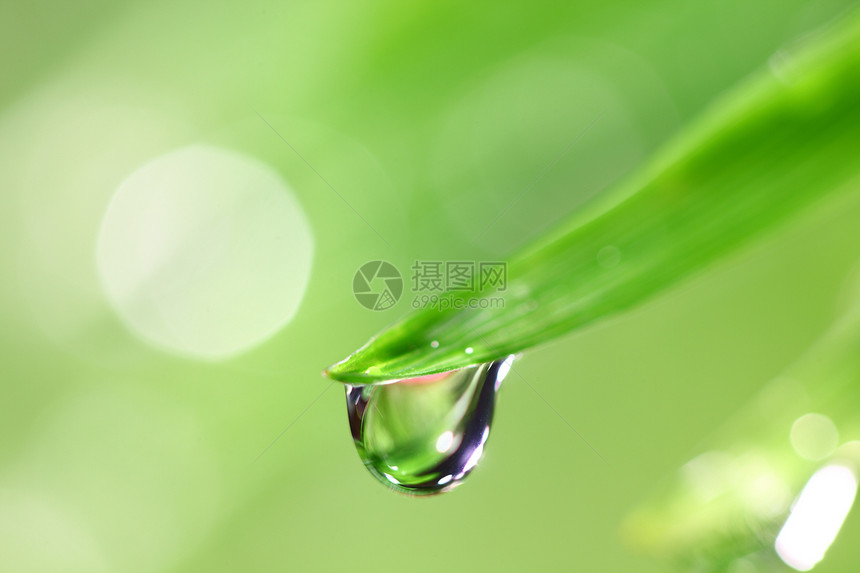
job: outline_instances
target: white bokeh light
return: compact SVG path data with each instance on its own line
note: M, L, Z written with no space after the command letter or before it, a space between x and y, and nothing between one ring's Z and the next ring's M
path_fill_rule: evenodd
M116 311L132 331L150 343L175 352L206 359L230 357L261 343L289 321L297 311L309 279L314 244L305 214L285 182L269 166L242 154L199 144L179 149L150 161L129 175L117 190L104 217L97 247L97 262L102 283Z
M829 456L835 451L839 441L839 432L832 420L825 415L814 413L809 413L800 417L793 423L790 434L790 440L793 448L798 455L805 459L812 460L820 460Z
M835 539L855 499L858 484L853 471L841 465L831 465L818 470L809 480L794 505L775 542L775 550L782 560L794 569L807 572L822 560L827 550Z

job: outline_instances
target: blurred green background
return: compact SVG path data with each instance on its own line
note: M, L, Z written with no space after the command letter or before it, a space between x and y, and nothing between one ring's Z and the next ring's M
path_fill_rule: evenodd
M846 305L845 281L860 256L860 206L815 214L633 313L528 353L517 369L606 460L605 464L529 388L510 378L500 398L494 430L483 462L466 484L441 498L410 499L382 489L361 466L349 436L342 389L324 380L319 373L408 309L406 296L390 311L371 312L357 304L350 289L354 271L367 260L388 259L405 273L414 260L495 260L528 242L634 168L732 85L770 62L779 49L840 15L854 3L834 0L554 3L365 2L37 2L0 3L0 186L4 199L0 217L0 385L0 571L166 571L499 570L663 571L666 565L629 550L619 529L625 515L695 453L703 440L794 360L821 334ZM158 293L132 291L120 302L110 300L104 284L131 271L101 257L137 221L132 214L110 228L104 217L119 186L146 162L180 148L202 144L228 150L252 167L277 172L309 232L238 254L218 244L210 264L187 269L211 244L197 245L175 264L139 280ZM172 222L191 221L185 235L152 239L184 248L195 240L197 206L239 234L261 222L278 225L278 210L237 208L195 197ZM162 303L200 320L178 334L170 320L140 325ZM857 558L850 543L836 543L817 571L846 571ZM860 517L851 515L842 537L860 535ZM187 285L207 285L208 308ZM214 319L234 312L237 323Z

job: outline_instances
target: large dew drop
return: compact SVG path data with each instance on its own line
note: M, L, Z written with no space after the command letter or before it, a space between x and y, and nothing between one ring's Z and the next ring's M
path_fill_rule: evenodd
M387 384L345 387L350 427L359 455L372 475L388 487L409 495L430 495L447 491L462 482L480 460L490 431L497 392L513 361L512 355L506 359L437 375L401 380Z

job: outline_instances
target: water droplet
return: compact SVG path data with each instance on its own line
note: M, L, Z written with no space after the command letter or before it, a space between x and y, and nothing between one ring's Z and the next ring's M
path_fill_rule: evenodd
M360 457L372 475L385 485L400 492L415 495L428 495L448 491L463 481L480 460L488 437L493 416L496 395L502 380L509 370L514 357L510 356L503 360L439 374L375 385L359 386L346 386L347 409L351 432Z

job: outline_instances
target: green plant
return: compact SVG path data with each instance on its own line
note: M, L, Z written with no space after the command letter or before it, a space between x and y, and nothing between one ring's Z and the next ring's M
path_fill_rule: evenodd
M860 130L860 19L854 15L772 62L771 66L739 87L628 180L554 232L510 260L503 308L444 310L427 309L411 312L345 359L326 369L327 376L343 382L365 384L437 373L504 358L634 306L686 278L820 202L857 193L857 134ZM481 297L478 292L463 292L459 298Z
M835 484L819 481L812 488L817 512L799 512L790 527L787 518L797 508L800 492L810 487L811 476L829 468L845 468L854 475L854 491L860 463L860 420L856 408L860 390L860 306L855 299L853 306L841 315L815 345L719 430L662 490L637 509L626 520L623 530L629 544L646 553L674 562L684 569L708 572L732 570L786 571L783 561L802 571L814 566L834 540L854 496L828 490Z

